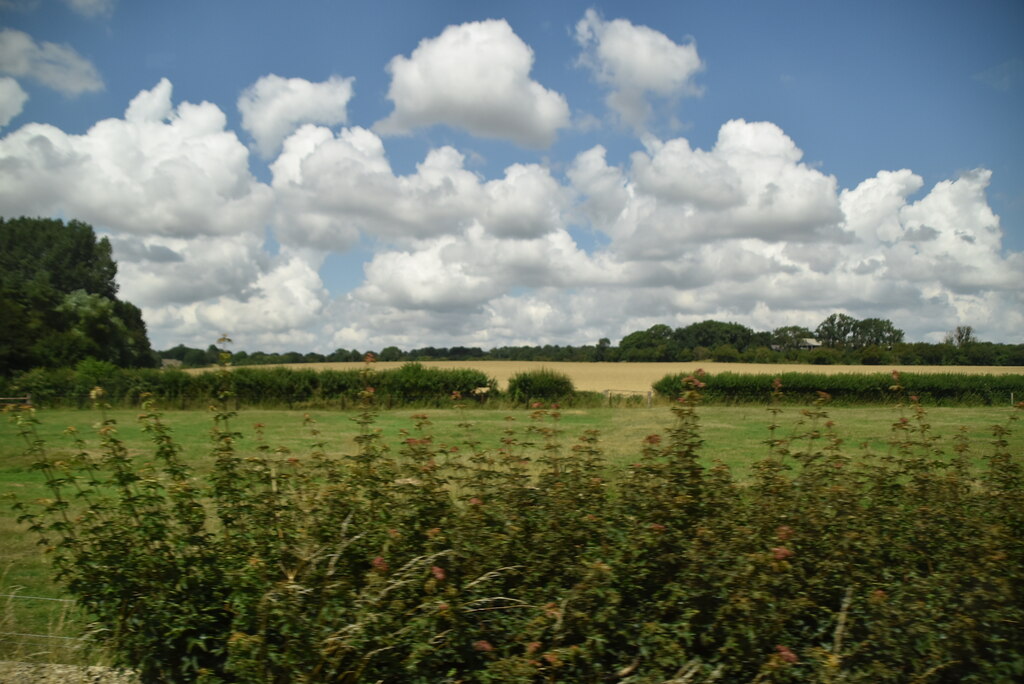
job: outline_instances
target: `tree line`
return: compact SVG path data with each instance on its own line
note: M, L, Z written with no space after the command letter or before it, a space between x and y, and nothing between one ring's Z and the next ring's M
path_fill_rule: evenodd
M237 366L362 361L368 352L382 362L499 360L565 362L679 362L702 361L766 363L850 364L871 365L892 364L917 365L1024 365L1024 344L1003 344L979 341L970 326L960 326L949 334L942 343L904 342L904 332L887 319L871 318L859 320L843 313L833 313L813 330L799 326L783 326L770 331L756 331L739 323L708 320L676 328L661 324L627 334L616 346L606 337L591 345L542 345L504 346L485 350L479 347L425 347L406 350L391 345L379 350L338 349L331 353L240 351L233 354L232 363ZM162 358L177 360L186 368L217 364L220 349L214 345L201 349L179 345L158 353Z

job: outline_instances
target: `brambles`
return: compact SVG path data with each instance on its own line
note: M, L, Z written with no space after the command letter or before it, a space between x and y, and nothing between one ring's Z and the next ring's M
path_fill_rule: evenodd
M119 660L144 672L144 681L604 682L712 681L809 682L1009 682L1024 677L1024 655L1017 636L1024 613L1024 471L1006 436L1013 423L996 426L991 447L938 439L919 400L900 395L888 448L878 453L847 449L829 414L827 394L802 411L791 435L771 434L771 447L749 483L737 484L724 467L702 467L698 403L711 379L691 375L668 432L646 436L626 472L611 472L591 432L572 443L562 439L559 410L537 406L524 429L515 421L495 447L485 447L467 424L465 443L435 444L428 415L418 413L397 450L386 449L375 426L377 372L366 370L355 453L337 456L314 424L311 453L278 452L261 441L254 457L238 456L233 412L218 408L211 475L201 478L182 464L169 431L151 409L142 418L154 440L154 459L129 458L117 440L117 426L101 419L102 450L55 463L32 435L32 414L22 414L25 436L54 494L41 508L22 505L22 518L53 547L61 582L92 614ZM888 378L887 388L908 384L907 374ZM784 409L776 405L772 421L782 422Z

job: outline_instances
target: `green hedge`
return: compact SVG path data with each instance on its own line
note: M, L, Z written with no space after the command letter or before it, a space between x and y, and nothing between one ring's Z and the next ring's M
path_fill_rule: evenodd
M300 369L243 367L224 372L189 373L176 369L123 369L101 362L84 362L73 369L36 369L19 375L3 387L3 396L31 395L34 404L42 406L86 406L90 404L89 393L94 386L104 387L106 400L117 405L137 405L145 394L152 394L160 404L170 408L187 408L207 404L224 390L229 391L237 406L284 406L333 405L345 408L358 404L360 391L371 385L380 403L385 406L419 405L426 404L440 406L450 404L454 392L469 399L477 387L489 387L488 397L497 394L497 382L480 371L469 369L437 369L411 363L393 370L366 373L360 370L318 371Z
M574 384L568 375L550 369L542 368L541 369L519 372L512 376L509 381L508 392L514 402L529 402L539 400L547 401L560 400L572 397L575 392Z
M863 374L833 374L793 373L748 375L728 373L708 374L699 378L707 385L702 391L706 401L730 403L767 403L771 400L774 380L781 380L781 400L805 405L817 398L819 392L827 392L834 402L842 404L885 403L893 401L902 396L890 388L897 384L891 373ZM1011 402L1024 400L1024 374L991 375L945 373L939 374L901 373L898 383L907 394L919 397L921 403L928 405L1003 405ZM687 374L669 374L651 386L659 396L675 400L685 391Z

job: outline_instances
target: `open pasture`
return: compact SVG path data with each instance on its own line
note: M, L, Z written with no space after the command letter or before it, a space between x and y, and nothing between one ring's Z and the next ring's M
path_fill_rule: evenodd
M586 430L597 430L601 452L611 467L628 465L641 450L644 437L663 433L675 423L671 412L664 407L627 409L595 408L534 411L522 409L398 409L377 413L375 426L380 429L382 442L396 452L407 438L430 435L433 444L464 450L469 442L479 443L481 449L497 450L510 435L523 445L540 442L532 427L556 427L562 446L569 449ZM243 454L254 454L261 443L274 452L302 457L319 441L329 455L353 454L359 429L352 412L324 410L304 411L242 409L232 421L231 428L242 434L236 448ZM766 456L772 415L763 405L710 405L697 408L703 445L699 451L706 466L721 461L741 475L750 464ZM826 420L835 422L834 430L847 450L887 451L892 425L912 412L895 407L826 407L827 419L813 420L800 407L786 406L777 414L775 438L792 438L814 429L824 434ZM940 447L951 449L952 438L962 427L980 452L992 437L992 425L1005 424L1015 410L1009 407L938 407L927 409L927 422ZM38 433L55 459L74 452L73 437L67 428L74 427L90 449L98 442L90 427L99 420L99 412L71 409L40 409ZM208 410L167 411L164 417L189 464L200 469L210 459L212 415ZM26 447L13 424L5 421L0 432L0 493L12 493L38 479L22 454ZM128 409L107 410L105 415L118 421L118 436L133 453L146 454L151 450L149 438L135 421L139 411ZM1023 425L1010 437L1016 447L1024 447ZM429 422L418 433L414 425L424 415ZM315 422L304 426L307 416Z
M648 392L653 383L668 374L691 373L699 369L711 374L728 373L760 375L773 375L790 372L832 374L856 373L873 374L895 370L911 373L951 373L1000 375L1009 374L1024 374L1024 366L886 366L729 363L705 361L678 363L555 362L481 361L462 361L422 361L423 366L441 368L470 368L479 370L494 378L502 390L507 388L509 378L517 373L545 368L566 374L572 379L577 390L601 392L608 390L635 392ZM363 368L365 364L353 362L291 364L285 366L299 370L349 370ZM376 362L373 367L381 370L398 368L408 362ZM209 369L196 369L191 372L202 372Z

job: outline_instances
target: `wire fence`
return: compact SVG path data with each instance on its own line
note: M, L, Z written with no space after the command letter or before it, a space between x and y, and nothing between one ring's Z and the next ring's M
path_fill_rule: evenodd
M29 596L18 594L0 594L0 598L13 598L18 599L39 600L56 601L61 602L74 603L74 599L70 599L47 597Z
M73 637L60 635L25 632L4 631L0 631L0 640L4 640L7 638L22 638L51 639L67 641L84 641L85 637ZM55 602L67 604L73 604L76 602L72 599L50 597L32 596L28 595L3 593L0 598L9 600L12 599L22 600Z

